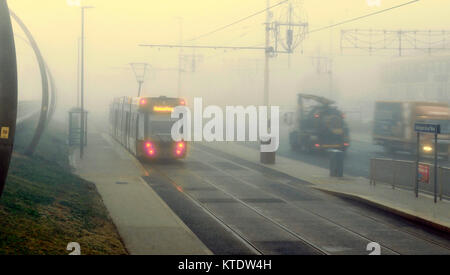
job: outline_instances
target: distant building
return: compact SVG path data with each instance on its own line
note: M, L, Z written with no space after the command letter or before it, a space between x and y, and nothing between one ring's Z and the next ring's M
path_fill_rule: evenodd
M381 83L382 92L380 91L378 100L405 100L436 101L440 102L444 101L450 103L450 56L428 56L409 58L408 57L398 58L386 64L382 70Z

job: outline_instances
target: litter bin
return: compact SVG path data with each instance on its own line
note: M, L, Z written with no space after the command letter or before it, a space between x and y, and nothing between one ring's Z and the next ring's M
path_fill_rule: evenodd
M263 164L275 164L276 160L276 152L262 152L262 150L261 149L260 156L260 162ZM261 145L270 145L272 140L272 138L262 138L261 141Z
M344 171L344 152L339 150L334 150L330 151L331 155L330 162L330 176L333 177L343 177Z

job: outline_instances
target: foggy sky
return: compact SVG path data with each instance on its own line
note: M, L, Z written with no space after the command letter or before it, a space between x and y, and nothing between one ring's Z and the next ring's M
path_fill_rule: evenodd
M86 13L86 103L89 109L108 105L113 97L136 94L137 86L133 73L128 68L129 62L147 62L156 68L172 69L178 67L178 50L141 48L137 44L146 43L178 44L180 37L180 17L182 17L182 36L185 41L237 20L265 8L266 0L131 0L127 1L107 0L85 0L83 4L96 6ZM308 76L313 74L314 68L309 56L320 54L339 53L340 30L356 28L393 29L447 29L450 24L450 1L440 0L423 0L417 3L383 14L310 35L305 42L303 54L298 51L291 59L291 68L288 68L288 57L281 55L271 61L271 99L274 104L289 105L295 98L295 94L314 84ZM59 90L60 106L74 106L76 100L77 40L80 35L80 9L68 6L65 0L8 0L9 5L27 25L35 36L44 56L55 76ZM204 96L207 104L261 104L263 87L263 51L229 51L198 50L196 54L201 55L204 61L197 64L197 73L183 73L183 96L191 100L193 96ZM382 0L381 7L369 7L365 0L304 0L302 15L306 15L311 30L347 19L359 16L405 2L396 0ZM193 42L184 44L238 46L262 46L264 42L264 29L265 13L218 33ZM336 79L341 73L340 88L348 94L357 93L374 72L374 64L385 59L361 57L337 57L341 63L336 65ZM24 42L16 38L18 52L21 99L39 99L40 87L38 68L31 51ZM177 72L173 70L154 71L147 76L143 94L151 96L177 96ZM274 18L281 18L284 8L274 8ZM351 82L356 73L360 73L359 81ZM185 50L184 54L193 54L193 50ZM22 35L15 24L17 34ZM280 1L271 0L272 5Z

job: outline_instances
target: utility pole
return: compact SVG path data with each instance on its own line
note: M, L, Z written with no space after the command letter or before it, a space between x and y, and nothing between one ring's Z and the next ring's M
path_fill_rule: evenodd
M139 83L138 93L138 97L142 96L141 95L142 87L143 84L143 81L139 81L138 83Z
M134 73L139 86L138 89L138 97L141 97L142 89L143 83L144 85L145 78L147 71L148 66L149 68L149 64L147 63L131 63L130 66L131 66Z
M333 98L333 58L325 56L321 56L319 50L319 54L320 55L311 57L312 60L315 67L316 67L316 71L318 75L322 75L326 74L329 79L328 92L328 96L329 98Z
M270 45L270 35L271 27L270 29L271 13L269 8L270 6L270 0L266 1L267 10L265 28L266 26L265 35L265 60L264 81L264 105L268 107L269 105L269 98L270 70L269 66L271 50L269 49Z
M85 117L84 96L85 76L84 72L85 60L84 56L85 50L85 10L93 7L87 6L82 6L81 9L81 59L80 63L81 67L80 78L81 83L80 84L80 106L81 112L80 135L80 158L83 158L84 153L84 149L86 137L85 128Z
M178 90L177 95L178 93L178 98L181 98L182 90L181 84L182 80L181 81L182 75L182 60L183 48L180 48L179 54L178 57ZM180 16L179 19L179 44L182 45L183 43L183 20Z
M203 56L201 55L197 55L194 47L194 51L193 54L189 55L191 54L181 55L183 65L185 61L187 63L191 66L190 72L195 72L197 67L197 63L202 61L203 60ZM186 70L182 69L182 72L189 72L189 70Z
M85 8L81 7L81 43L80 72L80 111L81 109L80 118L80 159L84 158L83 157L84 151L85 131L84 126L85 128L84 103L84 31L85 17L84 19L85 12Z
M80 50L81 52L81 45L80 47L81 42L81 38L78 38L77 41L77 108L80 108L80 59L81 55Z

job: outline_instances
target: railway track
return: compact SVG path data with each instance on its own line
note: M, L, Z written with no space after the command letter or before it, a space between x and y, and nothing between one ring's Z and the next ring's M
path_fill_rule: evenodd
M351 212L372 220L378 223L411 236L415 238L419 239L430 244L438 246L446 250L450 253L450 245L443 244L443 243L432 239L419 233L417 233L400 226L397 226L392 223L387 222L373 216L360 211L356 212L354 209L350 209ZM318 213L312 209L304 205L300 206L292 203L271 193L269 194L295 207L312 214L313 215L328 222L356 235L370 242L377 242L374 240L369 238L342 224L322 215ZM281 184L294 189L300 192L304 191L294 184L288 183L281 181L277 181L278 184ZM224 161L226 161L239 166L244 169L251 170L259 172L249 167L240 164L223 157L219 157ZM384 250L388 250L393 254L402 254L394 249L389 248L387 244L380 242L380 244ZM219 158L218 154L213 154L204 150L196 149L215 157ZM245 184L251 185L255 187L255 185L246 181L241 179L236 179ZM213 168L213 165L206 164L208 165ZM450 244L450 238L449 241Z
M314 254L319 254L326 255L330 253L316 246L312 243L297 234L274 220L243 201L237 198L233 195L221 189L216 185L210 182L207 183L213 186L227 195L231 197L240 204L253 211L268 222L274 224L281 230L291 235L302 243L307 247L315 252ZM188 197L195 204L200 207L224 227L244 243L252 250L258 255L265 255L264 251L256 245L250 240L241 232L228 224L219 216L212 210L207 206L187 192L184 192L184 195ZM182 188L167 175L167 172L159 167L152 169L162 174L168 180L178 189Z
M343 223L338 219L325 215L305 204L295 203L271 191L234 174L228 170L216 165L216 163L228 163L250 173L262 173L258 169L209 150L201 146L195 146L190 157L186 161L187 166L183 167L185 163L175 165L154 163L144 165L150 175L156 173L163 177L194 204L200 208L247 247L254 254L260 255L269 254L314 254L319 255L342 254L369 254L362 245L376 242L380 244L383 254L390 254L394 255L409 254L395 248L388 242L381 241ZM344 243L352 242L355 246L346 251L339 251L322 244L310 235L305 235L280 217L267 212L261 205L256 205L252 202L242 198L243 195L235 192L219 181L209 179L194 169L189 169L189 165L200 164L209 173L216 173L220 177L229 179L241 185L256 190L270 201L275 201L294 209L294 214L302 215L320 222L326 228L334 228L341 232L341 236L347 236L349 240L343 240ZM359 216L388 228L407 234L411 238L419 240L450 254L450 250L448 246L433 239L393 224L369 214L350 209L349 213ZM280 247L267 246L268 242L259 240L252 235L252 225L262 232L268 231L267 235L277 235L289 239L289 243L295 242L295 246L284 250L280 241ZM293 183L288 183L274 176L267 177L274 182L292 190L292 192L305 192L305 188L297 186ZM199 190L207 190L222 195L227 199L217 200L205 200L195 192ZM227 211L221 208L240 209L246 216L236 222ZM193 183L202 185L198 188L188 187ZM254 219L259 221L254 225L250 224ZM183 178L190 178L187 182L183 182ZM263 233L260 238L264 238Z
M273 194L268 193L268 195L272 196L284 202L285 203L303 211L305 211L315 216L316 217L334 225L360 238L365 240L368 244L375 241L364 236L338 223L315 212L310 209L305 208L301 208L297 205L293 204L286 200L280 197ZM313 244L313 243L300 236L280 223L276 222L281 228L283 228L296 236L323 253L323 254L328 255L333 254L325 249ZM206 165L236 179L244 184L251 185L249 186L258 187L253 184L246 181L238 178L214 166L204 162L202 162ZM252 209L257 212L268 220L273 221L273 219L267 216L262 214L257 210L250 206L251 205L246 204L246 206ZM382 249L389 251L393 254L401 255L401 254L391 249L386 246L382 245ZM245 169L251 169L224 158L220 158L224 161L232 163L241 167ZM220 188L216 185L211 182L209 183L228 195L234 197L233 195L226 191ZM287 185L287 184L283 182L279 182L280 184ZM201 151L211 155L213 155L205 151ZM244 204L244 202L240 202Z

